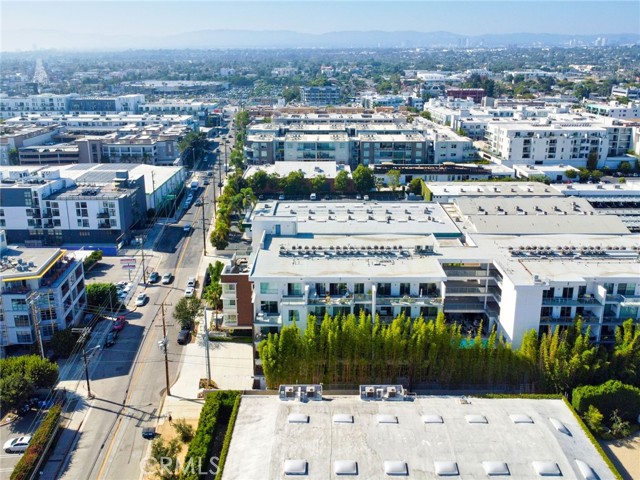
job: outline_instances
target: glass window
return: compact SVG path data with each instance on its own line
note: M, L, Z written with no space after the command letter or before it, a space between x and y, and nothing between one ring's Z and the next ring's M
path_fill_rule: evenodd
M27 303L25 299L13 299L11 300L12 310L15 311L27 311L28 307Z
M14 318L14 323L16 327L26 327L30 326L30 320L28 315L15 315Z
M17 343L20 343L25 344L32 343L32 337L31 332L17 332L16 335L17 339Z
M260 284L260 293L263 294L276 294L278 293L278 289L276 283L262 282Z
M290 322L298 322L300 319L300 314L298 310L290 310L288 316Z
M291 296L302 296L303 294L303 287L302 283L289 283L287 289L287 294Z

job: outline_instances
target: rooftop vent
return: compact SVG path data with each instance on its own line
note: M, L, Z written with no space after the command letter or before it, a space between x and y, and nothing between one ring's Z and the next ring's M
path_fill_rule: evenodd
M582 477L586 480L597 480L599 479L598 475L594 472L593 468L585 462L581 460L576 459L575 461L579 471Z
M334 471L335 475L358 475L358 465L356 461L350 460L335 460L334 463Z
M397 417L393 415L383 414L378 414L377 417L377 423L382 424L398 424L398 419Z
M453 461L434 461L434 465L435 473L439 476L458 476L459 474L457 463Z
M408 467L406 462L399 460L386 460L383 464L385 474L391 476L408 476Z
M549 419L552 424L559 432L569 436L571 436L571 433L567 427L560 421L554 418Z
M422 419L423 423L428 424L440 424L444 423L443 420L442 416L438 415L431 414L427 414L422 416Z
M525 414L511 414L510 417L514 424L521 424L525 423L532 424L534 423L533 419L529 416Z
M535 461L531 463L533 467L538 476L562 476L561 471L556 462L548 461Z
M298 413L293 413L288 415L288 423L309 423L309 416L304 414Z
M471 415L466 415L465 417L466 421L470 424L487 424L488 422L485 416L477 414L473 414Z
M334 415L333 416L333 423L354 423L354 419L353 415L347 414L336 414Z
M510 472L508 466L505 462L497 461L483 461L482 464L486 474L489 476L510 476Z
M285 460L284 465L284 475L307 475L308 469L308 462L303 459L291 459L289 460Z

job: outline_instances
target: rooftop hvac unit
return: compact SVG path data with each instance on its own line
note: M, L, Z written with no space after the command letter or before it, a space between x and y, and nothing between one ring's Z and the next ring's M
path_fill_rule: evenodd
M373 387L365 387L365 395L367 398L371 398L375 397L375 388Z
M311 396L315 396L315 387L311 386L308 386L306 390L307 395L313 397Z
M387 390L387 395L389 398L393 398L395 397L397 392L396 387L388 387Z
M286 387L285 388L285 397L290 398L292 398L294 395L294 388L290 386Z

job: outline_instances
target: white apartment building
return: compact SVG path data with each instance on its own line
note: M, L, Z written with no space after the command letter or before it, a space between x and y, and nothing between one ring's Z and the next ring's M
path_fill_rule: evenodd
M9 346L28 346L37 343L36 327L42 341L50 340L54 332L78 324L82 317L86 304L83 264L74 257L73 253L57 248L20 248L11 246L2 249L0 263L1 300L0 305L0 346L4 353Z
M590 103L586 105L585 110L589 113L612 118L627 119L636 119L640 118L640 101L632 102L626 105L620 103L616 101L612 101L608 103Z
M456 204L392 202L265 202L257 204L250 222L254 253L246 260L235 259L223 274L223 323L232 328L247 321L238 317L238 305L252 305L255 341L294 322L304 330L310 315L372 313L386 323L398 315L432 318L443 310L449 321L459 322L465 332L477 331L482 320L485 336L493 326L517 347L527 331L569 325L577 315L582 316L595 341L610 342L616 326L628 318L639 319L640 291L638 268L640 236L630 234L616 216L600 216L596 223L587 202L571 206L572 200L548 196L546 204L534 197L526 201L515 196L510 203L501 198L472 199ZM244 288L242 295L236 286L248 281L254 290ZM226 274L244 272L244 281Z
M0 94L0 118L5 119L16 117L26 113L41 112L47 112L64 113L68 111L69 101L77 95L75 94L36 94L23 97L10 97L5 94Z
M54 135L58 134L60 129L55 126L40 127L33 125L16 125L11 127L3 129L0 134L0 166L5 165L9 165L9 152L13 149L17 149L28 146L41 145L45 143L51 143Z

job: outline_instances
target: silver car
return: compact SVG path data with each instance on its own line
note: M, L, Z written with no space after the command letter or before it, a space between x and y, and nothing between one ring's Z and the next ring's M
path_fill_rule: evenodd
M4 443L3 448L6 453L21 453L25 452L29 444L32 437L30 436L21 436L23 437L18 437L11 439Z

